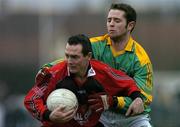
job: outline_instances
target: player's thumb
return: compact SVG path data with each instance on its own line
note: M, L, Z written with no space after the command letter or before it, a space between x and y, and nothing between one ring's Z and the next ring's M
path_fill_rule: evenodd
M125 115L126 116L130 116L130 115L132 111L132 110L131 106L130 106L127 111Z

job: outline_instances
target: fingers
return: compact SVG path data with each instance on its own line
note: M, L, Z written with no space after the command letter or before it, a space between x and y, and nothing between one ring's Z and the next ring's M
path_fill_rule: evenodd
M71 110L69 111L65 113L64 112L64 116L62 120L64 122L70 121L74 116L76 112L75 113L72 109L72 112Z
M68 110L70 111L64 112L64 116L62 120L64 121L62 122L66 122L70 120L75 116L77 109L75 108L71 108L73 109Z
M143 102L141 98L136 98L131 104L128 109L125 115L128 116L130 116L131 114L131 116L139 114L143 112L144 110L144 106Z
M90 109L91 109L96 112L102 112L104 110L103 106L104 108L101 97L99 96L101 95L92 95L94 96L89 96L88 99L88 101Z
M133 116L141 113L139 110L139 108L134 106L135 105L130 105L125 115L128 116Z
M88 96L88 102L90 106L91 109L97 112L102 112L103 110L107 110L110 106L110 104L114 105L108 100L113 100L109 98L111 97L109 96L104 92L100 92L100 93L93 94Z
M135 102L135 107L137 107L136 112L136 113L140 114L141 113L144 111L144 104L141 98L136 98L134 104Z
M95 98L97 99L88 99L88 102L90 105L98 103L100 98Z
M102 112L104 110L102 106L103 105L99 103L95 103L97 104L90 105L90 109L91 109L96 112Z
M59 123L63 123L68 121L72 119L74 116L76 112L76 110L74 108L69 110L70 111L65 111L65 107L64 106L62 107L58 107L54 110L52 112L50 115L50 117L49 117L52 122Z
M104 92L98 92L100 93L95 93L88 96L88 99L95 99L100 98L101 95L106 95L106 93Z
M94 95L91 96L91 94L88 98L88 102L90 106L90 107L93 111L100 112L102 110L103 110L101 102L101 98L100 98L98 94L98 96Z
M88 99L96 99L100 97L100 95L98 94L92 94L88 96Z

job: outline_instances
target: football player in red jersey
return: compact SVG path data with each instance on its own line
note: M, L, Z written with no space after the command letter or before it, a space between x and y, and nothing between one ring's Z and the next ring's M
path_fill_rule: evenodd
M143 103L140 92L135 83L133 79L128 76L123 72L116 70L101 62L96 60L91 59L92 55L92 50L90 41L88 37L84 35L80 34L81 35L76 35L69 38L65 49L65 53L66 59L49 68L47 67L42 69L40 73L38 73L35 84L25 97L24 102L25 106L30 113L37 119L41 121L44 127L104 127L99 121L100 116L103 111L108 109L115 110L118 106L118 101L116 96L128 96L138 105L136 110L139 110L139 112L143 112L144 108ZM78 99L79 106L77 112L74 111L74 109L70 110L67 112L64 111L64 107L59 107L52 111L48 111L46 104L46 100L49 94L54 90L60 88L65 88L70 90L75 93Z

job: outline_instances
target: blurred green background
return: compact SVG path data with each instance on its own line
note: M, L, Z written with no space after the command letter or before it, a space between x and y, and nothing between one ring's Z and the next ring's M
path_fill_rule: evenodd
M61 57L64 57L64 47L68 37L75 34L84 33L90 37L102 35L106 33L106 18L108 10L112 2L121 2L131 4L136 10L138 15L137 20L137 24L133 32L133 36L146 50L150 57L153 64L154 72L154 100L152 104L152 113L151 113L153 125L156 127L179 127L180 123L179 119L180 115L180 109L178 108L180 105L180 61L179 57L180 51L180 0L153 0L149 1L145 0L0 0L0 92L0 127L34 127L39 126L39 122L34 119L24 110L23 103L23 97L34 84L35 75L41 66L46 63Z

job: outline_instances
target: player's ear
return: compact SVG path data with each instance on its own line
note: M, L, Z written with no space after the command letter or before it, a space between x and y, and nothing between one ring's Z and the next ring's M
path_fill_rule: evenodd
M135 26L136 22L134 21L130 21L132 22L129 22L127 27L128 31L132 31Z
M89 52L87 55L88 59L90 60L92 57L92 52Z

